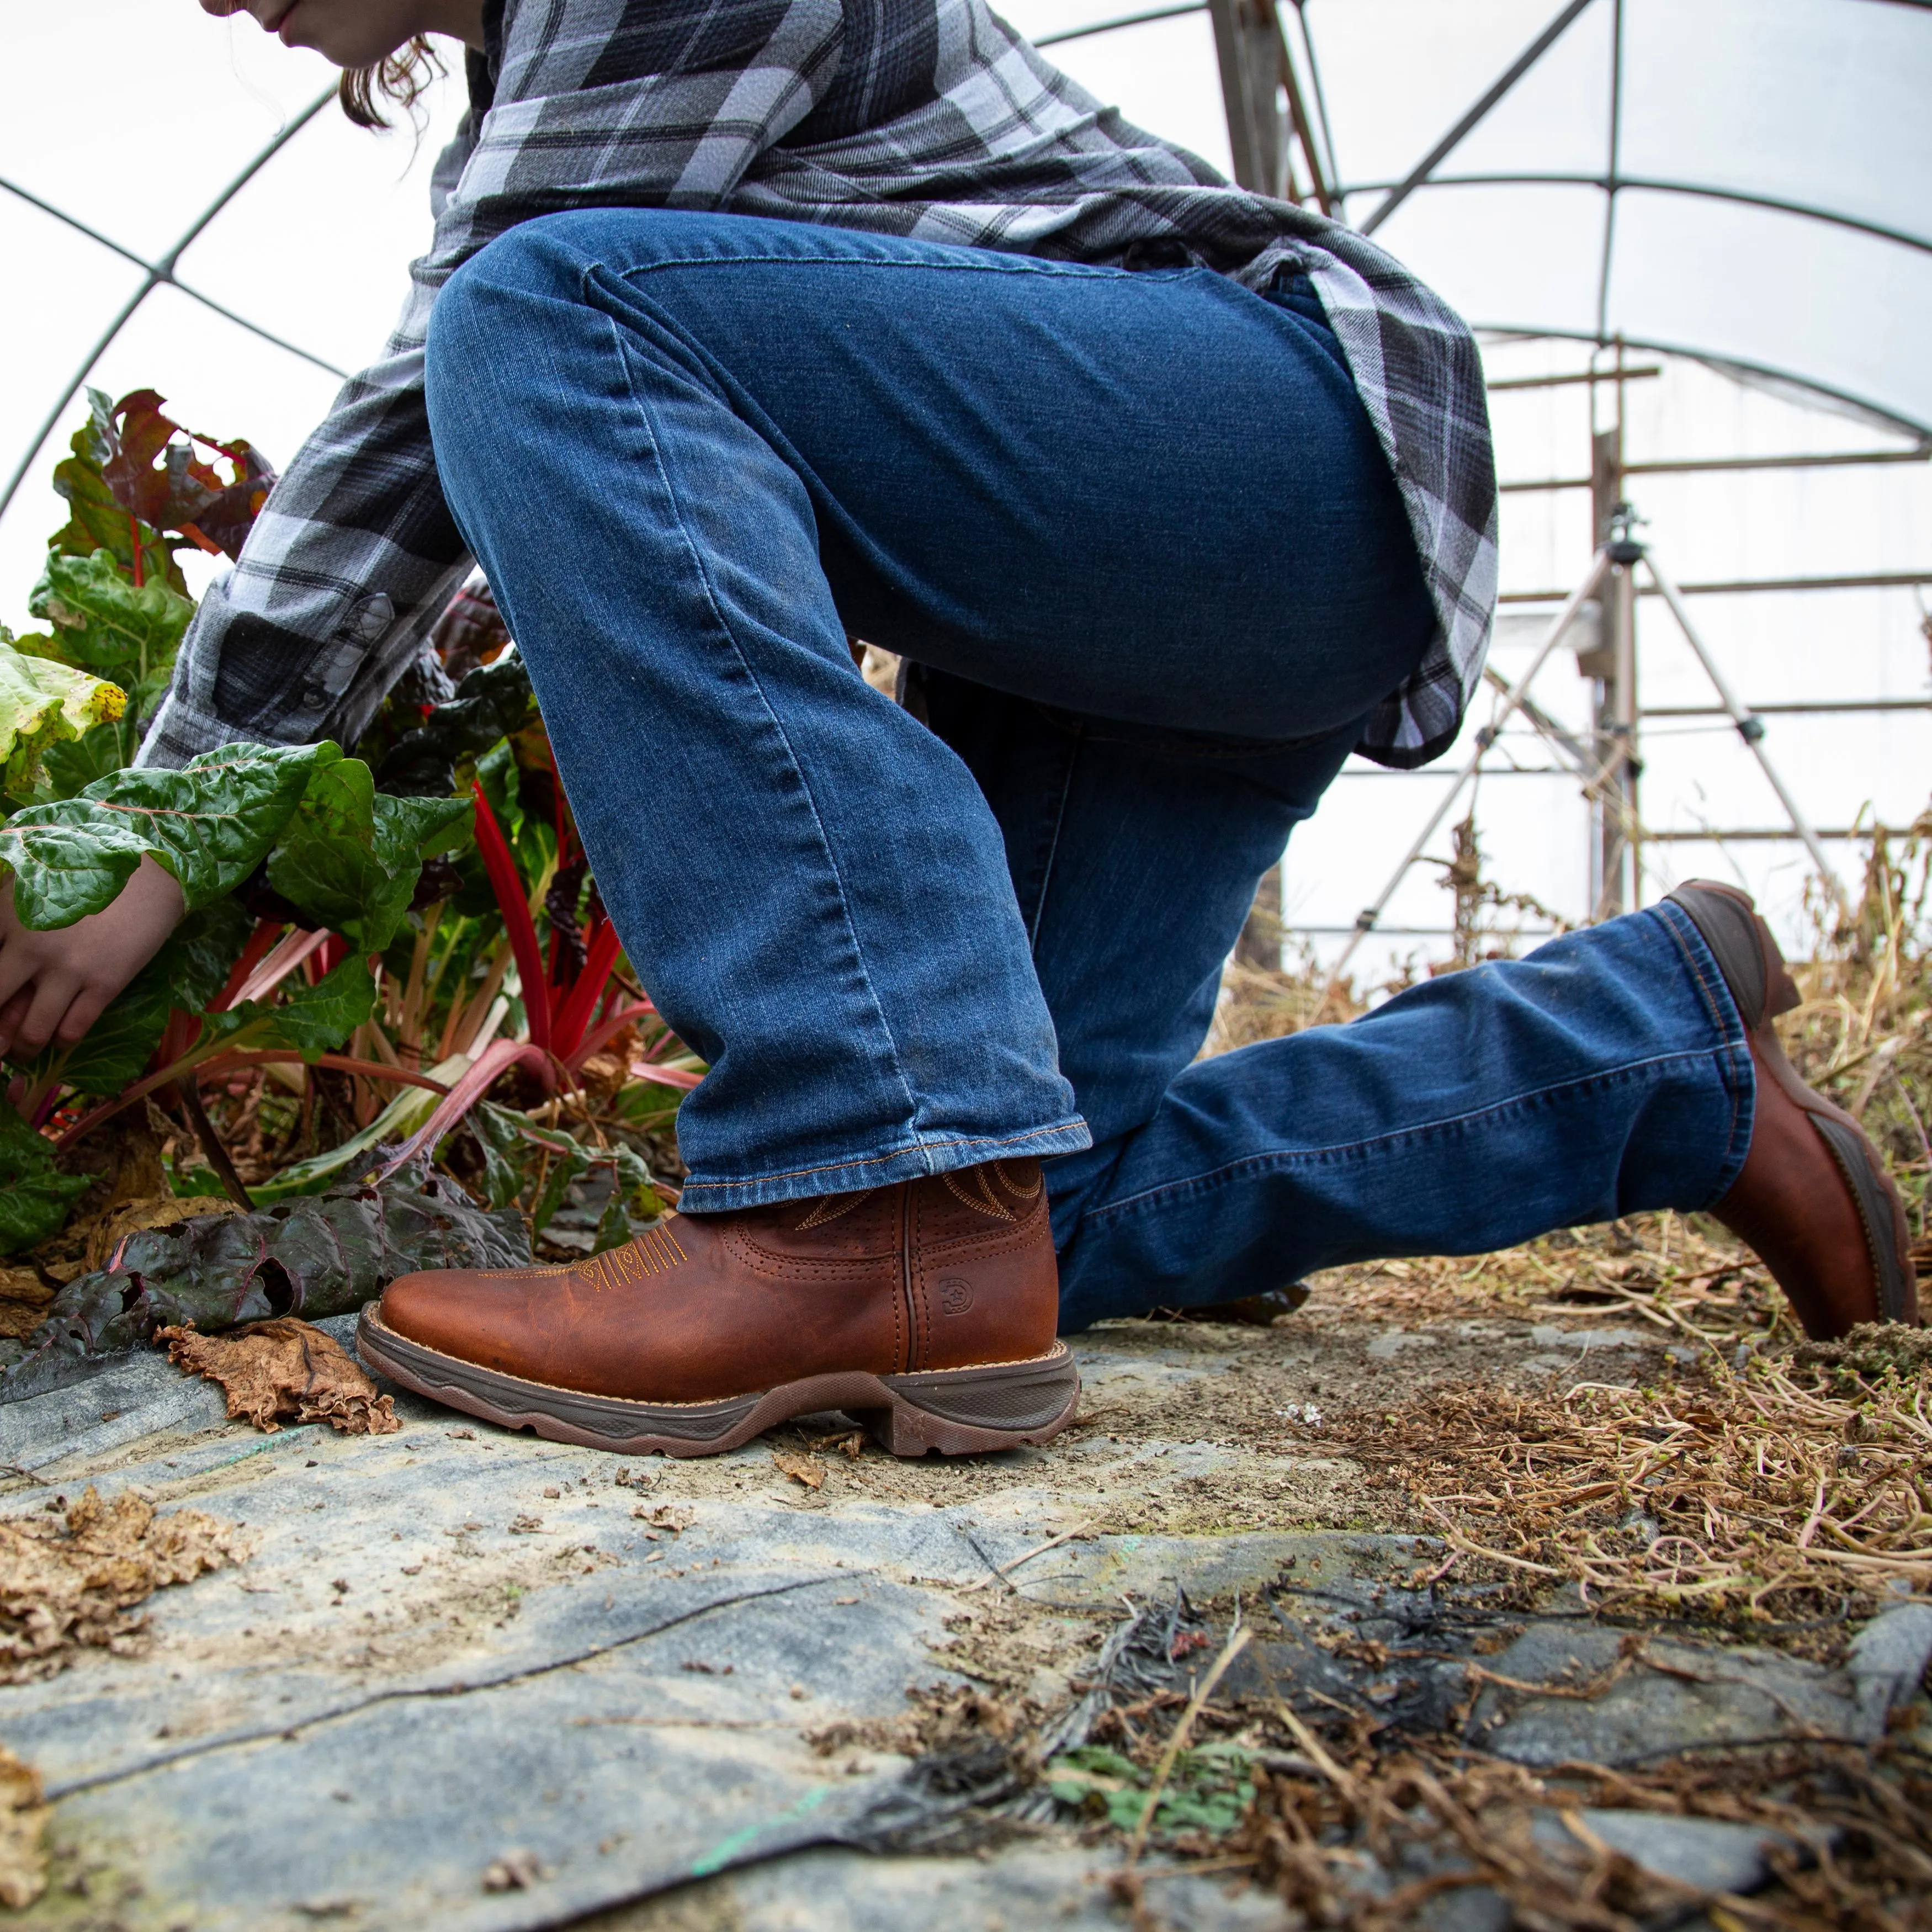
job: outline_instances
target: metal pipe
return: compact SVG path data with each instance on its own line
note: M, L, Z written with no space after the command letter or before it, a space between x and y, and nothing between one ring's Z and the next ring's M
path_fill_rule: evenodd
M1542 643L1526 670L1508 694L1492 721L1478 732L1474 750L1376 900L1358 916L1354 936L1334 966L1322 1000L1322 1010L1338 988L1342 975L1361 938L1376 928L1381 915L1402 880L1472 777L1504 724L1521 704L1536 676L1570 628L1583 606L1597 591L1610 566L1604 553L1599 552L1586 576L1556 616Z
M1679 596L1856 589L1910 587L1932 584L1932 570L1875 573L1840 577L1728 580L1683 584L1676 587ZM1550 590L1501 592L1498 602L1502 604L1548 603L1555 602L1566 593ZM1637 595L1645 596L1662 594L1656 587L1639 586Z
M245 317L172 274L162 273L154 264L63 210L1 176L0 188L70 227L165 284L258 338L346 381L349 372Z
M1701 183L1667 178L1624 175L1618 177L1618 188L1642 190L1749 206L1844 228L1922 252L1932 252L1932 238L1811 204ZM1436 188L1528 186L1582 187L1602 192L1606 186L1603 176L1564 172L1514 172L1448 176L1432 179L1428 184ZM1351 194L1373 191L1386 184L1368 181L1349 184L1346 191ZM1582 340L1599 340L1596 334L1574 332ZM1418 184L1411 177L1402 185L1406 191Z
M1800 716L1922 712L1932 710L1932 699L1881 699L1772 702L1750 707L1758 716ZM1642 708L1639 715L1644 718L1682 718L1729 716L1722 706L1678 706Z
M0 518L3 518L47 440L58 428L62 416L121 330L155 288L172 280L178 260L239 192L284 146L337 96L333 85L282 129L218 194L167 252L149 267L145 279L89 352L34 436L0 494Z
M1656 475L1849 466L1900 463L1924 463L1932 459L1932 445L1911 449L1798 454L1764 457L1664 460L1626 465L1627 473Z
M1306 14L1306 0L1293 0L1303 44L1307 60L1326 157L1328 176L1335 200L1338 218L1346 220L1346 191L1340 185L1338 164L1318 56Z
M1594 919L1635 909L1642 903L1641 859L1638 830L1634 572L1628 562L1618 563L1607 574L1603 601L1605 632L1612 657L1612 674L1600 686L1599 755L1604 779L1596 800L1598 806L1598 889Z
M1672 580L1648 550L1642 561L1726 708L1736 722L1738 734L1756 759L1794 827L1805 844L1822 878L1831 886L1848 917L1851 906L1841 881L1827 860L1816 835L1795 797L1789 790L1763 748L1764 728L1761 722L1737 697L1724 673L1696 631Z
M1590 4L1592 0L1568 0L1568 3L1535 39L1371 214L1360 230L1365 236L1372 235L1432 173L1434 170L1488 114Z
M1923 464L1932 458L1932 446L1917 449L1730 458L1709 458L1626 464L1625 475L1660 475L1811 470L1907 463ZM1550 492L1589 488L1591 478L1582 477L1506 481L1497 485L1501 492Z
M1646 365L1618 370L1570 372L1537 376L1503 379L1485 383L1489 393L1583 385L1594 385L1660 376L1664 372L1660 365Z
M1858 412L1922 443L1932 439L1932 418L1922 420L1900 415L1897 407L1871 394L1862 394L1820 380L1815 374L1736 355L1716 353L1707 345L1654 336L1640 336L1620 331L1627 349L1687 358L1735 379L1736 372L1767 376L1837 402L1851 405ZM1594 332L1546 326L1532 330L1484 323L1479 319L1474 326L1502 340L1574 342L1601 348Z
M1607 306L1615 240L1618 188L1624 44L1624 0L1612 0L1612 51L1606 170L1602 183L1606 200L1596 316L1597 332L1599 340L1607 340ZM1618 376L1622 380L1622 353L1619 344Z

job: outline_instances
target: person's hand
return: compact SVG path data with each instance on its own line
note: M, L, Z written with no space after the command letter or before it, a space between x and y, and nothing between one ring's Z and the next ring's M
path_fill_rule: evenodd
M67 1046L79 1042L108 1004L157 952L184 914L183 897L177 881L153 860L146 856L121 893L106 909L61 929L42 932L27 930L15 916L12 880L0 888L0 1054L32 1058L52 1039Z

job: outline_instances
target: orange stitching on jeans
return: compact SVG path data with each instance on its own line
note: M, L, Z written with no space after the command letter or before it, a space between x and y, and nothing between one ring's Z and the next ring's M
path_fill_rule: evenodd
M885 1164L920 1150L916 1147L904 1148L884 1155L817 1165L805 1168L782 1171L739 1181L686 1183L686 1193L736 1190L814 1174ZM981 1137L956 1139L930 1144L935 1147L968 1148L980 1146L1004 1147L1051 1135L1070 1132L1087 1125L1083 1118L1078 1117L1054 1126L1034 1130L997 1140Z

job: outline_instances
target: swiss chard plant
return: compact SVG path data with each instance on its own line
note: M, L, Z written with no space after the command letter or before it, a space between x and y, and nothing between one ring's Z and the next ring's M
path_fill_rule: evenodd
M23 926L57 929L109 906L145 858L178 880L188 914L168 943L78 1043L11 1062L0 1120L0 1254L20 1254L56 1237L92 1183L64 1158L116 1116L176 1120L208 1166L172 1163L178 1192L223 1188L244 1209L336 1187L456 1147L448 1137L467 1118L459 1176L487 1210L520 1206L533 1232L548 1226L577 1182L608 1172L598 1246L626 1239L629 1216L662 1206L634 1139L661 1127L701 1072L635 983L591 879L526 674L512 644L467 613L457 685L439 670L404 684L352 756L337 745L226 746L176 770L134 769L142 728L164 694L194 608L178 561L188 548L235 556L275 479L257 451L184 430L152 391L111 400L90 391L90 410L53 479L69 510L28 603L40 630L0 637L0 864Z

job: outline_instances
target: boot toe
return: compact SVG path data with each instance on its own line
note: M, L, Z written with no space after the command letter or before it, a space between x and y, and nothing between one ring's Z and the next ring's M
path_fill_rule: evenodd
M421 1271L400 1277L384 1289L376 1312L383 1326L418 1346L465 1360L482 1360L500 1351L490 1348L489 1305L494 1299L489 1277L464 1270Z

